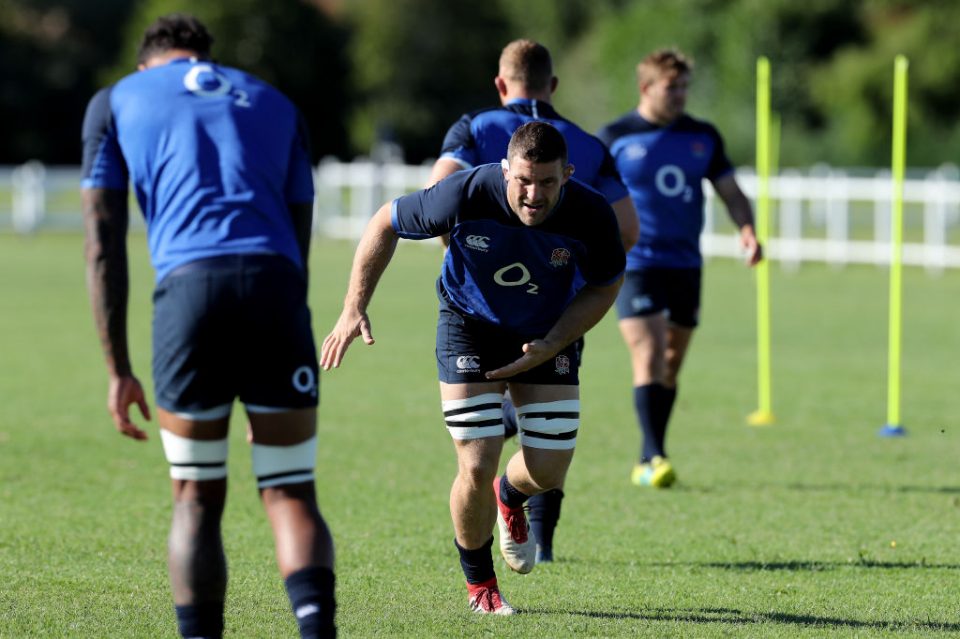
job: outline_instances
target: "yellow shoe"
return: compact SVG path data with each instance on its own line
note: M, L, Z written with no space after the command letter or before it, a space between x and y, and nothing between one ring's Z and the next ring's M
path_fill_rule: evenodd
M652 467L650 463L638 463L633 468L630 479L633 484L637 486L649 486L651 485L650 481L652 477L653 471Z
M670 462L664 457L656 456L651 460L652 472L650 480L650 485L657 488L669 488L676 480L676 474Z
M647 463L640 463L635 465L631 473L631 481L634 485L658 488L669 488L676 480L676 474L668 460L663 457L657 456Z

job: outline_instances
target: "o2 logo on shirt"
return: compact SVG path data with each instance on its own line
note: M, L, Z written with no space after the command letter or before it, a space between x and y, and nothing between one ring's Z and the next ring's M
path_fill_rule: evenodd
M192 66L183 79L184 86L192 93L200 97L217 97L228 95L234 96L234 105L247 108L252 107L247 92L239 89L234 90L228 78L217 72L210 64L197 64Z
M501 268L494 273L493 279L498 285L506 287L523 286L529 286L525 293L537 295L539 286L531 281L531 273L525 265L519 262L515 262Z
M681 168L672 164L666 164L659 168L655 176L654 180L657 191L663 196L672 198L682 196L683 201L688 203L692 201L693 197L693 190L691 186L687 185L685 174Z

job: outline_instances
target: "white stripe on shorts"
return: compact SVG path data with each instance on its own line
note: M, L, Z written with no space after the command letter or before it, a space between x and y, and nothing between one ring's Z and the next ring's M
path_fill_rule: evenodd
M229 403L208 409L192 412L174 412L173 414L183 419L193 421L207 421L229 417L233 403Z

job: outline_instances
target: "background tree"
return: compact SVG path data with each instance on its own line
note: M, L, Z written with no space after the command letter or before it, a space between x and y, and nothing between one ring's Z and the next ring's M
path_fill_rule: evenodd
M956 47L960 5L952 0L611 0L497 0L481 3L444 0L207 0L201 3L169 0L0 0L0 117L9 124L0 140L0 163L11 164L34 158L50 163L76 164L79 159L79 131L85 104L97 88L133 70L135 52L145 26L160 14L181 10L197 14L217 37L213 52L220 61L251 70L288 94L300 107L310 124L315 156L370 154L377 139L397 142L411 163L435 157L447 126L463 112L498 104L492 83L501 46L517 37L530 37L550 46L561 82L554 100L561 112L591 131L637 105L634 68L643 55L658 46L679 45L697 60L690 112L715 122L724 133L735 163L753 163L755 63L758 54L770 57L773 70L773 107L783 118L781 165L831 164L882 166L889 164L893 57L900 52L911 58L908 157L911 165L934 165L960 157L960 48Z
M277 87L295 102L306 118L311 132L314 158L326 155L349 156L348 137L344 126L350 102L347 93L349 31L315 6L296 0L265 2L258 0L236 0L198 3L187 0L144 0L139 3L124 30L123 45L115 63L100 79L106 84L128 73L135 63L137 50L145 28L159 16L175 12L191 13L204 22L214 36L213 56L217 61L249 71Z
M355 36L352 55L360 104L350 126L355 148L368 152L378 139L400 144L408 161L419 162L437 155L445 130L453 120L466 111L497 103L492 82L507 29L506 21L496 2L470 3L443 0L356 0L348 5Z
M97 70L111 61L120 39L118 24L123 24L130 10L130 0L101 0L97 2L40 0L0 0L0 121L6 123L0 143L0 164L20 163L34 158L53 164L78 164L80 156L80 129L86 102L94 91Z

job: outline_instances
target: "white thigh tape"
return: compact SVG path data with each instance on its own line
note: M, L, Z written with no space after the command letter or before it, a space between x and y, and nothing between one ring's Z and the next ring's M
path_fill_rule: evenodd
M442 401L442 408L446 425L452 438L458 440L469 440L504 435L503 414L502 409L503 395L499 393L487 393L464 399Z
M200 481L226 478L227 474L228 439L216 440L196 440L183 437L161 428L160 433L166 457L170 467L170 476L174 479Z
M574 399L523 405L516 408L520 433L521 445L533 448L560 450L569 450L575 448L579 422L580 404L579 400Z
M252 449L252 467L258 483L258 488L267 488L286 484L299 483L313 480L316 461L317 437L315 435L309 439L299 444L287 446L272 446L253 443Z

